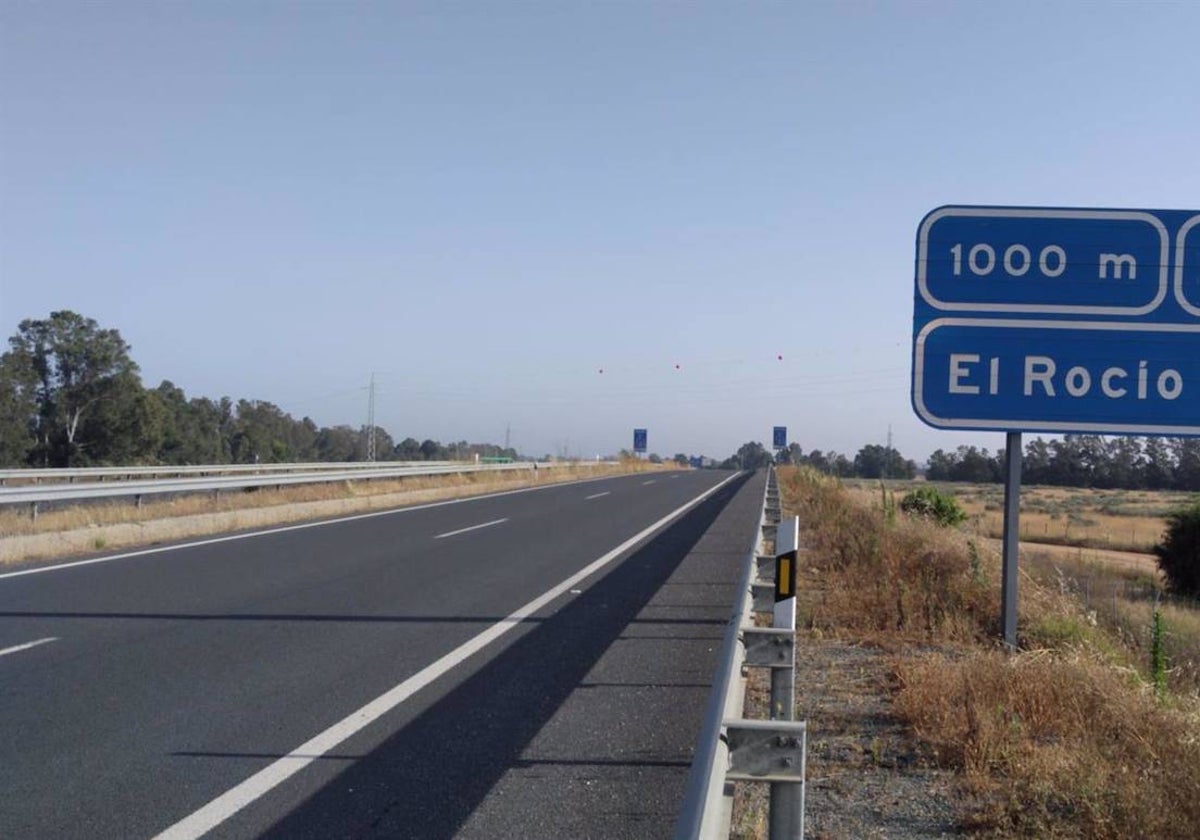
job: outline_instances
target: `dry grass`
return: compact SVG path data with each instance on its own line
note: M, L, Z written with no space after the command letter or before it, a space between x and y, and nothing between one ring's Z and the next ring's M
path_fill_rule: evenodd
M918 734L934 747L941 762L962 772L974 800L965 817L966 827L1004 836L1104 838L1191 838L1200 822L1200 742L1196 735L1197 721L1158 704L1148 690L1104 660L1080 653L1066 655L1039 651L1010 656L994 651L976 651L960 658L937 654L897 659L896 669L900 682L896 705Z
M1148 553L1161 538L1166 525L1165 515L1192 500L1193 495L1184 492L1111 490L1031 486L1021 488L1020 532L1022 541ZM1003 486L990 484L934 483L940 490L953 494L971 518L970 530L978 537L1001 538L1003 523ZM847 484L863 493L878 492L878 482L852 481ZM889 482L888 486L900 495L926 482Z
M42 513L36 520L20 510L0 510L0 565L52 557L58 558L145 545L245 529L386 509L407 505L563 481L640 471L653 467L645 461L538 471L536 478L525 470L409 477L390 481L342 482L246 491L224 491L220 495L198 494L150 501L139 508L129 501L70 506Z
M1134 515L1114 515L1091 511L1080 514L1059 514L1025 510L1019 515L1020 534L1023 541L1098 548L1108 548L1127 551L1148 552L1161 539L1166 523L1159 517L1150 518ZM1003 532L1003 517L1001 512L989 511L975 516L975 526L981 535L1000 539Z
M810 559L808 574L831 576L837 584L803 588L798 598L798 623L828 632L851 632L890 644L902 641L974 641L991 633L993 618L999 612L998 595L986 576L980 552L964 534L900 516L890 525L881 509L879 494L848 493L836 483L812 472L780 469L781 490L803 523L814 523L804 534Z
M1167 682L1171 691L1180 696L1200 697L1200 603L1166 595L1162 590L1161 578L1156 570L1095 560L1082 552L1074 557L1032 550L1022 555L1025 572L1041 586L1034 592L1045 598L1045 592L1055 591L1064 597L1057 609L1042 609L1031 617L1030 633L1046 643L1073 642L1086 638L1095 646L1098 640L1110 640L1109 650L1121 652L1135 667L1144 672L1151 655L1151 626L1154 609L1160 609L1165 625L1164 645L1168 663ZM1092 632L1097 627L1103 634Z
M1165 604L1171 691L1163 702L1155 699L1147 678L1150 617L1157 577L1142 566L1096 566L1060 556L1023 558L1020 600L1020 654L1009 656L998 651L998 557L990 542L970 532L952 532L889 518L879 487L849 489L808 471L780 469L785 503L801 516L824 594L803 605L809 631L876 644L894 651L895 703L901 716L930 749L937 763L960 772L963 828L992 836L1081 837L1194 837L1200 817L1200 612L1186 603ZM1045 502L1083 507L1084 493L1054 489ZM1154 514L1150 498L1141 498L1146 520ZM1111 619L1103 615L1106 604L1114 604Z
M1153 554L1028 542L1022 541L1020 545L1021 557L1030 556L1052 558L1065 563L1094 567L1106 568L1122 574L1129 574L1143 580L1162 581L1162 576L1157 564L1157 559ZM996 551L1000 551L1001 541L996 539L982 541L987 545L994 546Z

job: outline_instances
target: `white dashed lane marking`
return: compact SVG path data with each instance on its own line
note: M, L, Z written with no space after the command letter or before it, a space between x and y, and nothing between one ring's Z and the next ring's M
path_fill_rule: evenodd
M59 637L49 637L14 646L0 650L0 656L2 656L27 650L51 642L57 641Z
M508 517L463 528L435 536L434 539L441 539L500 524L508 521Z

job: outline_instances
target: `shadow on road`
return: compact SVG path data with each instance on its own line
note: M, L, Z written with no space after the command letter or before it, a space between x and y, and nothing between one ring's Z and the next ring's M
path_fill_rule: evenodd
M357 761L261 836L273 839L367 837L433 840L453 837L507 769L530 763L521 759L523 751L574 690L579 688L588 672L654 596L750 476L743 475L678 520L552 616L543 619L375 749ZM682 616L679 620L661 619L661 623L687 626L694 639L697 621ZM565 807L548 789L543 803L546 809ZM725 622L704 621L712 626L712 640L719 642ZM588 756L575 756L553 764L587 763ZM650 766L675 766L673 762L651 761Z

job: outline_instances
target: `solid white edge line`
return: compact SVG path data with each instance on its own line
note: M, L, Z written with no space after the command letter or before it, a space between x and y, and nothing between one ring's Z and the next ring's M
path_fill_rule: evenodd
M49 637L0 650L0 656L6 655L30 649L46 643L57 641L59 637Z
M586 496L584 500L591 500L605 496L610 495L611 491L602 492Z
M507 517L476 525L467 527L437 535L433 539L441 539L489 527L509 521Z
M196 840L248 805L260 798L315 760L323 756L471 656L520 625L524 620L583 580L601 569L638 543L715 493L739 475L735 473L636 534L544 593L327 729L155 836L152 840Z
M391 509L278 527L193 541L167 546L162 546L83 560L33 568L0 574L0 580L132 558L157 553L191 548L256 537L409 512L506 496L619 478L625 476L604 476L498 492Z

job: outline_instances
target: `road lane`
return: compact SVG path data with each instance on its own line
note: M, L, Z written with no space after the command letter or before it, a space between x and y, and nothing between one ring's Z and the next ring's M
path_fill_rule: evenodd
M630 478L559 487L164 552L38 575L0 580L0 641L61 637L38 653L0 661L0 789L5 790L0 828L4 837L151 837L476 635L613 546L727 476L696 473L649 488ZM519 638L558 612L571 595L561 596L513 634ZM316 784L351 758L334 755L306 775L305 785ZM233 836L254 836L282 813L232 827ZM501 519L505 525L438 541L436 536ZM584 496L605 489L623 504L598 507ZM384 719L366 739L387 737L397 724Z

